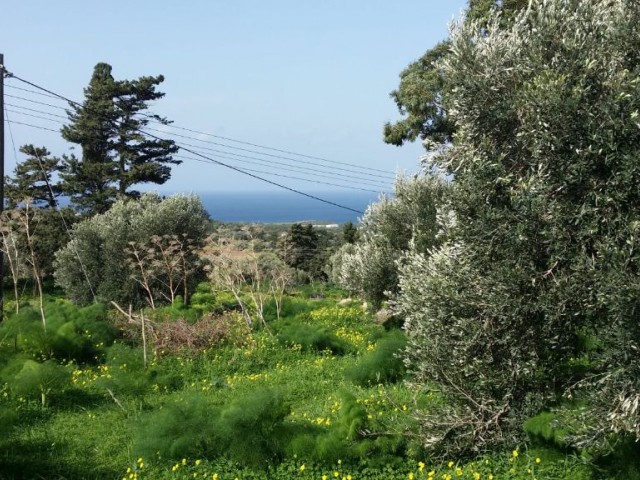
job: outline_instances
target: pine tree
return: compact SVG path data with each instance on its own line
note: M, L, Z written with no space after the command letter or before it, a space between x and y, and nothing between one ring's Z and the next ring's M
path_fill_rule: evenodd
M152 120L167 124L167 120L156 115L148 115L143 113L148 107L148 102L162 98L165 94L157 91L155 87L164 81L163 75L153 77L147 76L132 80L115 80L111 73L112 67L105 63L98 63L95 68L89 85L85 90L85 99L82 105L72 104L68 113L70 124L63 127L61 132L63 137L70 142L80 145L82 149L82 158L73 157L65 159L62 175L65 193L69 194L77 207L89 213L100 213L106 211L118 196L139 197L140 193L130 187L142 183L164 184L170 177L171 165L182 163L171 156L179 150L174 141L148 138L140 130Z
M27 155L27 159L17 164L14 170L14 177L6 177L6 194L9 208L13 208L27 199L30 199L32 205L39 207L55 207L57 198L61 193L61 184L52 177L60 170L60 159L56 157L50 157L50 152L44 147L35 147L30 144L21 147L20 152Z

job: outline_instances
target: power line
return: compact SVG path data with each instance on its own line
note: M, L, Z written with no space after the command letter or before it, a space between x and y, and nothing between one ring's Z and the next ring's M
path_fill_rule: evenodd
M150 131L187 139L203 143L210 144L254 154L306 164L318 165L315 163L288 157L243 148L212 141L203 140L195 137L179 134L164 130L160 130L149 127L145 127ZM339 167L327 167L320 165L320 167L329 168L333 171L337 170L359 175L387 180L391 180L392 176L386 176ZM259 159L255 157L224 151L182 142L183 144L195 148L247 158L265 162L267 159ZM5 95L8 97L25 101L66 111L65 107L58 106L47 103L29 99L24 97L12 95ZM40 110L32 109L25 107L21 107L11 104L12 106L60 118L67 119L67 117ZM371 183L378 180L370 180L360 177L353 177L360 181ZM327 171L316 168L301 167L297 168L305 168L310 171L323 172ZM279 165L292 166L290 163L274 161L271 162ZM167 128L179 128L168 124Z
M31 103L50 107L62 110L66 110L66 108L48 103L35 100L29 99L25 97L7 94L5 94L5 98L6 97L22 100Z
M253 143L222 136L174 125L169 125L169 127L198 134L233 142L267 150L298 156L305 158L316 160L339 165L346 165L361 169L365 169L371 171L376 171L382 173L388 174L391 172L388 171L371 167L363 167L359 165L345 162L338 162L321 157L297 153L292 151L284 150Z
M351 211L355 213L364 214L364 212L322 198L281 184L262 177L249 172L246 172L238 168L233 166L208 157L188 148L180 147L184 150L197 156L211 161L212 162L243 174L267 183L292 192L309 198L347 210ZM75 102L63 96L13 74L9 74L10 77L27 84L37 89L58 97L68 102L73 105L82 106L77 102ZM152 138L159 140L164 140L162 138L138 128L139 132Z
M312 172L316 172L316 176L332 179L339 177L348 180L355 180L364 184L380 188L387 188L388 185L379 181L360 177L352 175L346 175L333 173L330 175L326 175L331 172L315 168L311 168L274 160L270 160L207 147L204 147L184 142L181 144L198 149L242 158L249 160L244 160L228 157L221 157L244 163L248 163L252 164L256 162L270 166L274 164L282 166L283 170L303 173ZM29 108L24 106L7 103L6 105L20 109L66 120L65 116L54 114L41 110ZM64 123L53 119L41 117L19 111L11 110L14 113L41 119L46 121ZM154 129L149 130L162 133L161 131Z
M315 179L314 180L278 173L267 172L262 170L248 169L243 167L244 171L256 173L263 173L268 175L291 179L304 181L306 182L338 187L347 189L363 191L375 193L380 193L380 191L368 189L351 185L347 185L328 182ZM280 170L290 171L297 173L307 174L307 170L303 167L290 166L287 169L286 163L270 161L228 152L205 148L205 149L251 159L260 163L270 165L274 163L281 165L285 165L285 167L280 167ZM61 121L18 111L7 109L7 111L18 114L56 123L62 123ZM210 155L215 157L253 165L255 162L230 157L223 155ZM316 173L312 176L333 179L336 177L343 178L347 180L352 180L355 178L338 175L324 175L321 173ZM386 186L382 184L372 182L366 179L356 179L362 184L385 188ZM41 113L47 113L33 109L24 109ZM189 157L180 157L189 160L200 160ZM320 170L308 169L317 172L324 172ZM179 158L179 155L174 155L174 158ZM189 146L194 146L190 144L183 144ZM24 108L19 106L16 108ZM65 117L57 116L63 118Z
M4 113L6 120L9 132L12 145L14 153L14 158L17 163L18 159L18 156L15 142L12 129L11 127L11 123L8 115L8 111L6 107L7 103L4 103ZM0 201L4 202L4 199L0 199ZM4 181L4 179L0 179L0 181Z
M277 158L309 164L310 162L303 161L280 155L276 155L244 148L231 146L217 142L202 140L195 137L187 136L146 127L148 130L175 136L177 137L190 139L205 143L211 144L246 152L255 153L273 158ZM344 171L372 177L381 178L386 180L390 179L390 173L386 176L364 172L354 171L354 170L337 167L330 167L336 170ZM167 127L171 128L171 124Z
M336 165L345 165L364 170L388 174L390 173L386 170L370 167L364 167L360 165L344 162L339 162L325 158L272 147L224 136L184 127L180 127L172 124L168 127L188 132L228 141L231 142L272 151L309 159L330 163ZM25 83L39 89L40 91L17 87L13 85L7 85L8 87L23 91L37 94L52 98L58 98L79 106L80 104L46 89L42 88L15 75L11 75L10 77ZM162 124L162 122L158 122L153 116L143 113L139 113L154 122Z
M48 128L41 126L26 123L13 120L12 123L38 129L52 132L57 133L59 133L59 131Z
M338 174L328 176L324 174L329 173L329 172L322 170L305 167L300 167L286 163L271 160L271 161L250 156L243 155L211 148L203 147L183 142L180 144L200 150L203 150L220 154L231 155L234 157L240 157L240 159L237 158L223 157L224 158L244 163L252 163L257 162L263 164L271 165L273 164L283 166L283 170L303 172L314 172L320 176L333 179L337 177L349 180L356 180L371 186L386 187L387 185L381 182L357 177ZM211 155L215 157L220 155ZM248 159L249 161L243 159Z
M383 178L388 178L393 175L388 171L371 167L364 167L360 165L326 159L322 157L304 154L282 149L275 148L206 132L170 124L168 125L158 121L156 117L142 112L137 112L141 115L147 118L153 122L167 127L223 140L267 150L319 161L329 163L335 165L344 165L356 168L364 171L355 172L351 170L345 170L355 173ZM19 81L26 83L45 92L46 96L63 100L77 106L81 106L81 104L30 82L15 75L11 74L9 78L14 78ZM244 149L216 142L212 142L188 136L181 137L217 145L221 145L229 148L246 151L272 157L298 161L298 160L248 149ZM66 108L41 102L37 102L32 100L26 100L55 108L66 110ZM373 171L386 174L386 177L369 173ZM34 93L43 93L27 89L19 89L21 90ZM164 131L160 131L160 133L167 133L176 136L182 135ZM22 97L12 96L12 98L24 98Z
M55 117L66 120L68 120L68 117L61 115L50 113L42 110L34 109L26 107L23 106L5 102L5 105L8 106L37 113L39 113Z
M23 88L8 84L4 86L13 89L18 90L35 94L51 98L59 98L56 96L51 94L45 93L39 91L28 89Z
M55 205L55 209L58 213L60 217L68 237L70 241L69 244L77 258L94 301L97 302L97 298L95 293L86 268L81 258L76 245L73 241L73 238L67 223L61 210L50 183L41 158L37 151L34 151L36 157L38 161L44 180Z
M343 188L362 191L374 193L382 193L380 191L345 185L327 182L316 180L307 179L300 177L290 176L279 173L275 173L259 170L244 168L243 166L242 170L246 172L250 172L263 174L285 178L298 180L307 182L312 183L338 187ZM197 161L205 163L210 163L210 162L200 159L193 158L179 155L175 155L176 158Z
M11 109L4 109L7 111L20 115L26 116L43 120L56 123L61 123L59 122L61 121L50 118L48 118L23 112Z
M264 178L249 172L244 171L238 168L233 166L206 156L188 148L180 147L184 150L197 156L210 161L219 165L224 166L230 169L270 184L315 200L357 213L364 214L364 212L321 198L278 183ZM140 132L155 139L162 140L161 138L140 129Z

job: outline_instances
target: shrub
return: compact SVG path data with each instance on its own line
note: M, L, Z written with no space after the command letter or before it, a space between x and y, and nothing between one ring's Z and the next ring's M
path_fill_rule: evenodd
M396 330L392 330L377 341L376 345L374 350L365 354L362 358L359 359L358 363L346 372L347 378L357 384L364 386L374 384L395 382L401 379L405 372L405 368L401 354L406 345L407 340L402 331Z
M330 260L331 279L351 291L360 293L375 308L379 308L389 293L397 292L398 280L398 261L411 244L421 252L426 252L437 244L436 234L437 230L436 215L437 209L447 189L447 182L439 176L427 175L411 180L401 177L396 180L394 198L382 196L379 201L370 205L364 215L360 229L361 237L357 243L344 245Z
M535 444L547 446L561 450L566 450L568 447L568 431L559 425L561 424L557 415L552 412L543 412L527 420L523 423L523 428L529 439Z
M152 458L159 454L165 458L179 459L188 456L197 457L202 456L215 457L223 455L241 464L266 469L270 461L280 459L291 432L284 424L284 419L290 411L281 395L273 391L265 389L253 391L223 407L214 406L209 398L199 393L193 393L174 400L164 405L158 410L145 416L138 427L134 440L134 452L146 458Z
M138 306L146 303L146 293L136 278L139 273L129 261L127 252L131 245L147 244L154 238L183 238L191 244L200 242L204 239L208 223L208 216L197 196L176 195L163 200L157 195L145 194L138 200L118 200L107 213L94 216L75 225L72 234L72 239L66 247L57 252L54 264L56 282L63 287L67 295L76 303L88 304L96 298L104 302L115 301L124 307L131 303ZM163 301L166 287L162 282L152 279L149 286L154 300ZM187 261L191 269L195 261L195 255L189 249ZM197 283L198 275L191 275L189 290ZM146 268L152 268L152 263L142 264Z
M166 403L160 408L151 413L144 415L137 426L133 442L135 455L150 459L159 456L163 458L175 459L213 455L222 447L219 443L219 437L216 425L216 420L219 414L205 395L198 393L192 393Z
M40 363L34 360L17 357L2 371L2 377L8 385L10 390L14 395L32 399L40 400L43 407L46 406L48 396L52 393L60 391L70 386L70 372L62 366L51 360Z
M100 304L95 304L80 309L67 301L61 300L47 302L44 306L45 316L47 320L47 326L46 331L43 327L39 311L30 306L24 306L19 313L11 315L0 327L0 331L8 338L13 339L13 343L22 351L44 358L56 358L60 360L73 360L79 362L96 361L103 353L105 348L112 343L116 335L116 331L107 319L106 307Z
M140 396L148 392L152 386L151 376L156 377L157 373L151 375L145 368L142 349L132 347L121 343L116 343L107 350L105 366L108 368L109 375L100 377L97 383L97 387L102 387L109 390L117 395L128 396Z
M283 343L289 345L299 345L303 351L314 351L318 352L325 351L330 351L334 354L342 355L346 353L350 348L349 344L332 333L328 327L309 325L298 323L284 322L276 326L278 339Z
M226 453L232 459L240 463L258 467L266 468L270 461L281 459L283 451L289 436L289 431L283 423L290 410L280 393L267 389L260 389L251 392L247 395L233 402L221 411L218 427L222 442L226 445Z
M340 391L341 405L337 419L327 428L300 432L289 442L288 451L293 456L329 464L342 460L353 462L358 461L366 461L379 468L388 466L393 463L399 464L404 463L407 443L406 438L398 434L391 434L378 435L371 431L366 409L360 401L352 394L346 391Z

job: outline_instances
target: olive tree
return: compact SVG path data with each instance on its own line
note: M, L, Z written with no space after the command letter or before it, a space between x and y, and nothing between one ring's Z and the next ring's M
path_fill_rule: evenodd
M398 262L411 243L418 251L426 252L436 244L436 214L447 186L447 181L439 175L429 174L410 179L401 177L396 180L394 197L382 196L378 201L369 206L361 222L358 242L342 246L331 259L329 269L333 281L352 291L360 294L375 307L379 307L389 293L393 293L397 290L398 280Z
M185 288L188 283L183 274L191 270L189 265L197 261L194 246L204 241L208 227L208 216L199 198L195 196L177 195L161 200L158 195L147 194L138 199L120 199L108 211L75 224L70 242L55 255L55 279L73 301L81 304L97 300L104 302L114 301L123 305L131 304L136 305L175 298L178 284ZM167 275L167 269L155 265L161 255L154 249L152 258L144 268L149 268L148 290L142 287L135 262L131 261L132 246L159 243L166 249L172 240L188 247L171 248L178 264ZM168 239L167 246L158 239ZM171 276L171 288L166 289Z
M409 343L405 358L417 386L438 386L448 406L437 414L421 413L424 445L442 453L481 450L497 444L512 444L520 436L522 419L557 401L560 395L575 386L590 385L589 391L608 400L588 404L585 430L596 430L583 436L583 446L615 431L640 439L640 363L634 354L640 347L637 313L640 309L640 217L640 55L640 10L634 0L534 0L505 28L497 15L482 23L462 20L452 28L450 54L437 65L447 80L446 109L457 128L452 148L432 158L434 165L454 176L448 202L455 215L440 220L443 243L431 256L413 248L401 262L399 294L395 302L396 313L405 316ZM571 368L571 358L589 356L594 378L577 378ZM594 338L599 349L584 348Z

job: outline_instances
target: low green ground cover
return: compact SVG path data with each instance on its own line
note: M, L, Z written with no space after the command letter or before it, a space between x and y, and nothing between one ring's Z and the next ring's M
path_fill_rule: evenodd
M45 311L49 320L45 331L38 311L27 306L0 326L0 479L165 479L194 478L220 480L269 478L360 479L464 479L603 478L576 453L547 448L529 450L523 445L514 445L512 450L470 459L454 459L433 464L410 434L416 420L412 414L416 407L443 408L436 389L422 391L403 381L406 371L395 355L406 344L401 331L378 326L358 303L338 304L342 292L326 289L319 295L310 287L287 298L279 321L270 305L266 307L267 326L250 332L237 312L225 311L217 322L225 322L224 333L204 348L175 348L154 351L149 345L146 365L139 339L115 328L114 313L98 306L80 309L60 298L48 300ZM189 325L196 325L208 316L203 302L186 316ZM177 325L176 311L149 313L150 317ZM209 298L212 309L219 313L220 305Z

